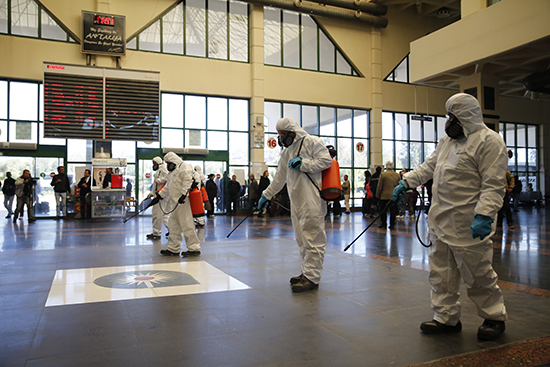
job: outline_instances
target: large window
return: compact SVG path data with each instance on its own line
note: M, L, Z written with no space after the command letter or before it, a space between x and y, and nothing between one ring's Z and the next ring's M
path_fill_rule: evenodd
M383 80L388 81L406 83L411 84L410 71L410 54L406 54L408 55L392 70L392 72Z
M522 181L522 188L525 192L529 184L531 184L533 191L541 191L539 164L539 146L538 141L539 133L537 125L520 124L510 123L500 123L499 128L500 134L506 142L507 149L512 152L513 156L508 161L508 167L510 171Z
M395 169L399 170L405 168L409 170L419 166L429 156L435 151L436 143L441 137L445 135L444 127L446 119L440 116L425 116L419 117L412 114L391 112L383 112L382 117L383 160L384 164L388 161L393 162Z
M265 101L264 106L264 113L267 120L267 127L265 135L265 142L264 159L268 165L270 176L275 174L282 149L277 145L269 144L270 139L277 139L276 122L283 117L291 117L305 130L310 134L320 136L327 145L333 145L336 149L338 154L336 158L340 166L340 172L342 181L344 175L348 175L352 185L352 196L355 207L359 205L364 194L364 172L369 166L369 111L325 106L306 105Z
M249 100L220 97L213 97L168 93L161 93L161 148L168 147L205 148L213 150L229 151L229 157L230 173L236 168L244 169L248 174L249 156Z
M311 16L264 6L264 56L265 64L270 65L348 75L359 75L336 44L331 40L327 34L314 20Z
M67 28L52 17L51 13L42 5L32 0L0 0L0 34L6 34L29 37L70 42L76 42L70 34Z
M239 1L227 0L188 0L180 2L168 10L146 28L142 30L128 41L127 48L136 50L156 52L247 62L248 58L248 4Z

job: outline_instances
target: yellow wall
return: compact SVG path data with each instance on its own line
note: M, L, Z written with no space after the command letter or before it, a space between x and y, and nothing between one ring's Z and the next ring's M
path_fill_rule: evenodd
M371 27L366 25L328 19L318 18L321 25L337 43L364 77L355 77L260 65L261 71L254 74L263 77L263 99L371 109ZM202 58L178 56L128 50L127 55L120 60L123 69L152 70L161 72L161 89L165 91L252 98L252 70L250 64ZM81 65L85 65L85 57L80 51L80 45L21 37L0 35L0 53L2 57L0 64L0 77L34 80L42 80L42 62L46 61ZM381 31L381 72L384 77L409 53L409 43L440 27L444 22L435 18L420 17L413 11L398 12L390 10L388 14L389 27ZM445 115L444 102L455 91L385 82L382 87L382 104L384 110ZM136 32L173 4L176 0L116 0L110 4L112 13L126 15L128 35ZM547 108L540 103L508 97L502 104L501 118L506 121L532 123L542 123L547 116ZM69 1L43 0L43 4L72 31L79 35L81 10L95 10L96 0ZM104 67L115 67L115 59L107 56L92 56L92 65Z

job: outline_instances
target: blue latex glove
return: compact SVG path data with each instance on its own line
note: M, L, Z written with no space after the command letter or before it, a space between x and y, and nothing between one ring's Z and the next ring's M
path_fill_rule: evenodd
M476 214L475 219L471 226L471 232L474 239L478 237L482 240L491 233L492 229L491 225L494 220L489 217L484 215Z
M297 170L300 170L300 168L302 164L302 158L300 157L296 157L289 160L289 165L288 163L289 168Z
M258 210L261 211L266 208L269 202L269 201L263 194L259 200L258 205Z
M392 193L391 198L392 201L396 202L400 200L405 196L407 188L407 185L401 180L398 185L398 186L395 187Z

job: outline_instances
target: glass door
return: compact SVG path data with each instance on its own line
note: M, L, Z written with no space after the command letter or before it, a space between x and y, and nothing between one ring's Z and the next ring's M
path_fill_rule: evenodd
M138 159L139 171L139 177L135 177L135 180L137 188L137 198L136 200L138 205L144 200L152 189L154 178L153 164L151 159ZM148 208L147 210L141 213L141 215L152 215L152 208Z
M199 165L202 169L207 181L209 173L215 175L214 183L215 182L218 188L218 194L214 201L214 213L225 213L227 205L223 205L226 202L225 197L225 190L222 189L222 184L224 173L227 169L227 162L223 161L193 161L187 160L186 162L194 167Z
M24 170L29 170L31 175L36 181L33 203L33 211L35 217L52 217L56 215L55 197L53 188L51 185L52 176L57 174L57 167L63 165L63 159L55 157L20 157L0 156L0 179L4 182L7 172L11 172L13 180L22 176ZM74 187L75 183L72 175L68 174L69 179L71 186L71 195L67 197L67 209L69 213L74 212ZM0 211L0 215L6 215L7 211L2 204ZM15 211L17 200L15 196L11 210Z

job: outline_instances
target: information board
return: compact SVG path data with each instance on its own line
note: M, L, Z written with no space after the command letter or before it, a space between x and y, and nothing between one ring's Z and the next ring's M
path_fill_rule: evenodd
M83 53L96 54L104 54L118 56L126 56L125 16L86 11L82 11L82 35L81 50Z
M52 63L44 63L44 136L54 138L72 138L96 140L102 139L115 140L150 141L159 141L160 89L160 73L154 72L100 68Z

